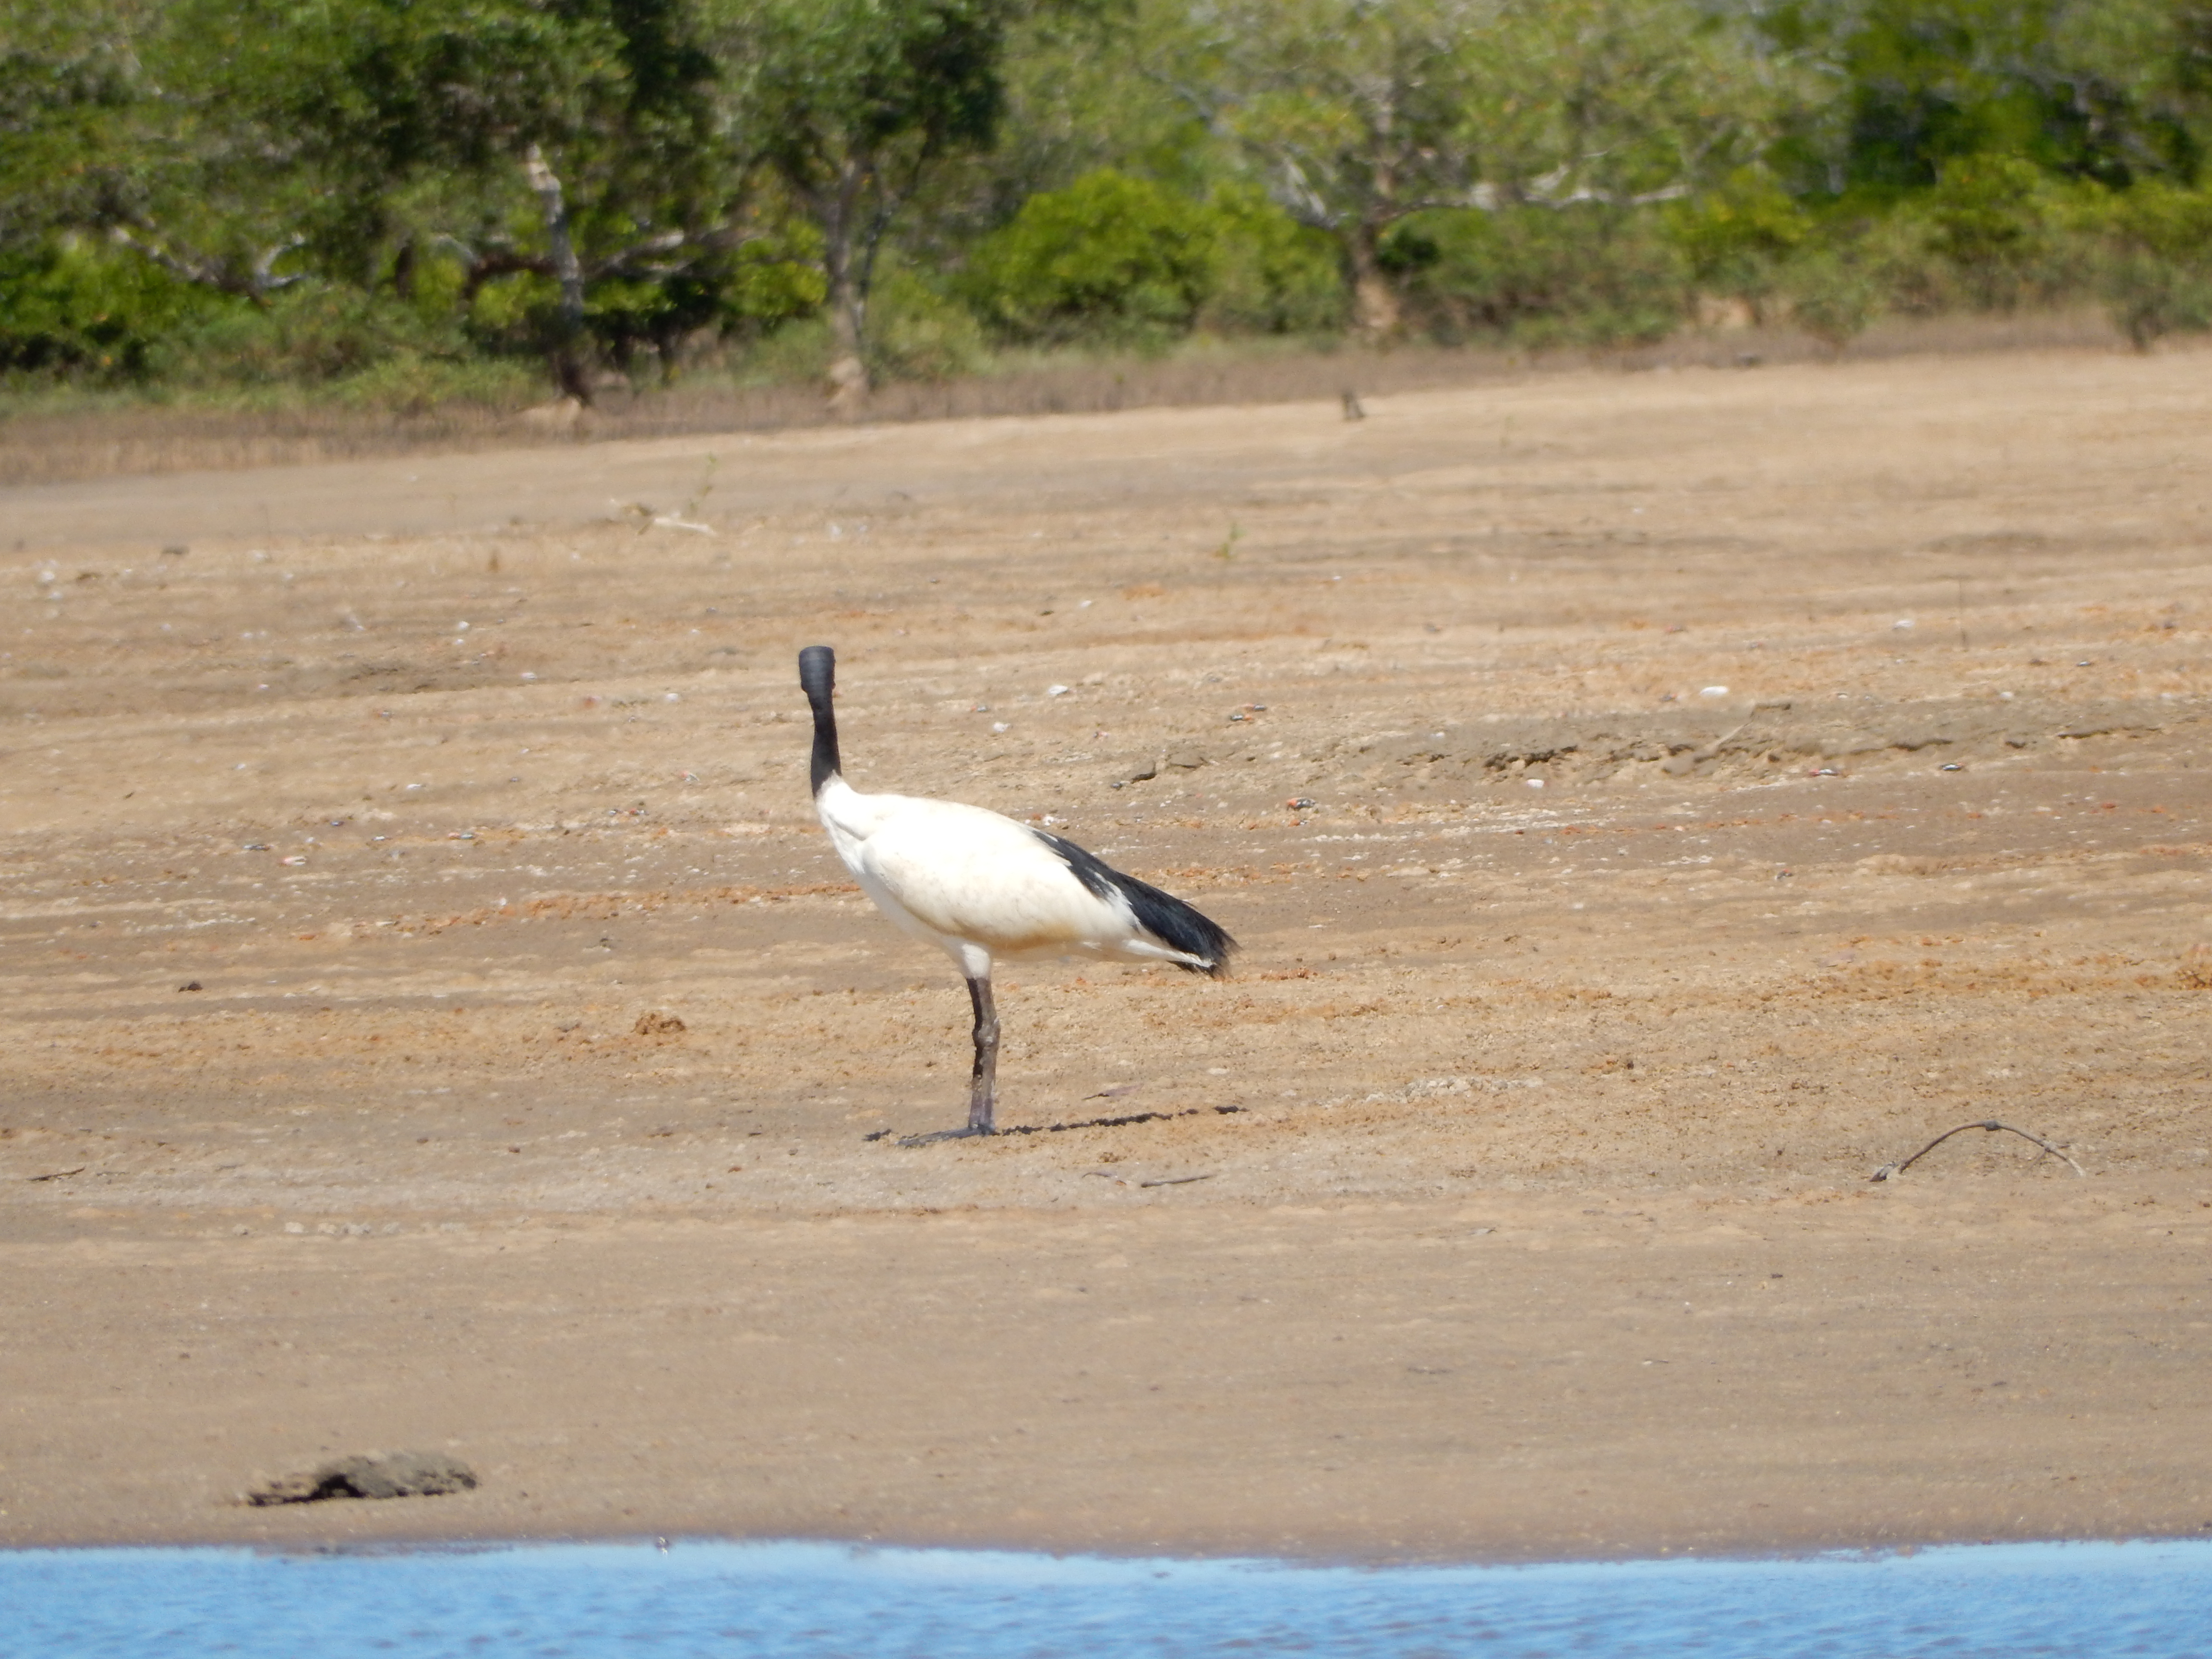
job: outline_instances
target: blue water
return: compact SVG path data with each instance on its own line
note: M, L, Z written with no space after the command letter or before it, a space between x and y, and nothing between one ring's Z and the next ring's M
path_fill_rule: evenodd
M1484 1656L1486 1659L1565 1659L1565 1656L1710 1656L1718 1659L1890 1659L1899 1656L2212 1656L2212 1541L1940 1547L1915 1553L1497 1567L1314 1568L1260 1561L1127 1560L805 1544L570 1545L401 1553L264 1553L222 1548L0 1552L0 1656L24 1659L79 1656L350 1659L356 1656L695 1656L877 1659L1046 1659L1046 1656Z

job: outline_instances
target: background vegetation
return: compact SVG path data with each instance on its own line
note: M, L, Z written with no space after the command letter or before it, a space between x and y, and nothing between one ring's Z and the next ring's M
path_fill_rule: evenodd
M1167 353L1195 338L1559 345L1650 342L1694 321L1790 321L1838 350L1877 317L2100 303L2138 346L2212 325L2212 5L2142 0L0 0L0 373L17 404L60 396L324 398L406 410L470 399L498 405L703 374L828 384L848 404L887 380L940 380L1043 351Z

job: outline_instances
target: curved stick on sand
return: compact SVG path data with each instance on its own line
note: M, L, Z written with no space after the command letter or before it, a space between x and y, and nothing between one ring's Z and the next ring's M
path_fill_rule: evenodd
M1915 1163L1951 1137L1976 1128L1987 1132L2009 1132L2036 1144L2043 1152L2064 1161L2078 1176L2086 1177L2086 1172L2070 1156L2045 1138L1992 1119L1962 1124L1937 1136L1902 1162L1884 1164L1869 1177L1871 1182L1883 1182L1902 1175Z

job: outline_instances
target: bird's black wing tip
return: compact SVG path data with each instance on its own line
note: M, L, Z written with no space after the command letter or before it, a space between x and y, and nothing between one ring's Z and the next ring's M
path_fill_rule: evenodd
M1218 979L1226 977L1226 959L1238 946L1225 930L1185 901L1103 863L1097 855L1064 838L1033 828L1033 832L1058 854L1087 890L1100 899L1118 892L1137 924L1161 943L1198 961L1176 963L1186 970Z

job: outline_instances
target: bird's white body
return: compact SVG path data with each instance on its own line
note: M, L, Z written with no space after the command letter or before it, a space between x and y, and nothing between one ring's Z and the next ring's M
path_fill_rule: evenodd
M990 981L994 959L1087 955L1097 958L1164 963L1214 977L1221 976L1237 942L1220 927L1181 899L1110 867L1082 847L986 810L957 802L855 791L842 780L834 704L834 651L818 645L799 652L799 678L811 710L815 732L808 775L819 815L842 860L880 909L899 927L944 950L961 967L975 1017L969 1126L959 1135L994 1133L999 1027Z
M988 976L994 959L1021 960L1079 956L1203 968L1211 964L1149 936L1120 890L1102 897L1086 887L1063 857L1032 830L1000 814L963 803L894 794L866 794L833 776L817 794L817 812L842 860L877 906L899 927L945 951L970 978Z

